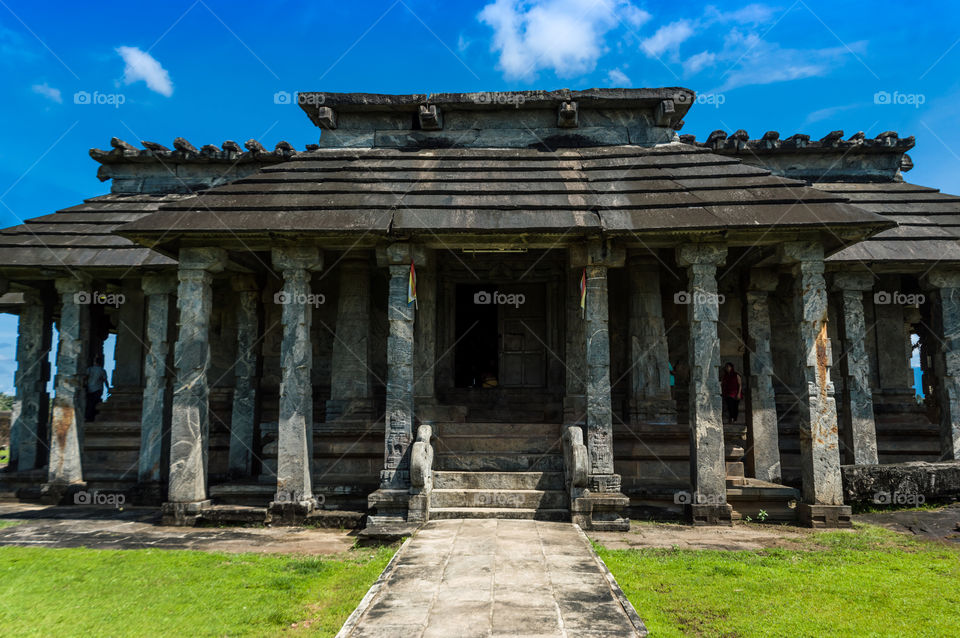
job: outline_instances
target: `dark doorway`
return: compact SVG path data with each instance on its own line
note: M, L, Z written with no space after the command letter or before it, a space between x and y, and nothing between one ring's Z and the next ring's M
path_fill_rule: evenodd
M455 314L455 387L480 387L484 375L492 374L497 379L499 370L498 363L499 338L498 331L498 312L496 304L482 303L491 289L489 285L461 284L456 286Z

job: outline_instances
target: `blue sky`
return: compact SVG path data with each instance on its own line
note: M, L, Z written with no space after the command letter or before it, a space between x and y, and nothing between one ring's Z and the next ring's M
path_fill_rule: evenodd
M0 148L0 225L8 226L106 192L87 153L90 147L107 148L113 135L134 143L145 139L169 145L179 135L196 145L257 138L269 148L282 138L301 148L320 135L296 105L275 103L276 92L349 91L398 93L571 88L685 86L704 94L688 115L683 131L704 139L712 130L745 128L754 138L775 129L785 137L800 131L818 139L834 128L873 135L889 129L917 137L911 181L960 194L960 128L954 115L960 95L960 3L930 2L915 6L900 2L675 3L605 0L555 0L316 2L65 2L0 0L0 120L4 123ZM12 389L15 319L0 315L0 392Z

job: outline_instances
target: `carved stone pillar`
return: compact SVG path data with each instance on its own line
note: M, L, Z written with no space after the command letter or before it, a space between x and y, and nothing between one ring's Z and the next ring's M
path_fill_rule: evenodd
M210 364L209 328L212 303L212 273L222 271L226 262L226 251L218 248L188 248L180 248L179 259L177 302L179 313L179 331L174 350L176 377L172 402L170 464L168 498L162 509L165 523L178 525L193 524L202 508L208 505L207 475L209 436L209 402L208 371Z
M775 292L778 282L778 272L764 269L753 269L750 274L749 286L746 294L747 304L747 346L749 353L749 382L747 389L749 427L748 431L750 454L755 479L776 483L780 483L782 479L777 411L773 383L774 370L771 346L771 330L769 300L770 293Z
M374 417L374 411L371 398L368 337L370 332L370 270L369 259L366 253L347 254L339 263L340 273L338 306L332 357L331 388L331 397L326 404L327 422L343 419L368 421Z
M142 283L134 279L127 279L122 282L121 291L125 300L117 309L118 320L115 353L115 366L112 377L112 389L129 388L132 395L138 394L143 383L144 355L142 338L144 325L143 301L141 289Z
M415 324L415 370L414 393L417 412L423 414L421 408L435 404L435 373L437 369L436 351L437 333L437 274L432 257L429 264L416 264L418 303Z
M89 362L90 281L79 277L68 277L55 280L57 291L60 297L59 342L57 354L57 369L51 426L51 438L48 468L48 483L43 486L44 501L52 503L60 502L73 486L83 486L82 453L82 427L84 420L86 400L86 372Z
M843 392L843 438L846 450L847 461L854 464L878 464L877 440L873 404L873 393L870 381L870 363L865 341L867 333L864 315L863 294L873 288L873 275L868 273L844 272L834 274L832 287L839 292L842 316L841 322L844 352L840 358L840 370L844 377Z
M901 287L901 278L897 275L884 274L880 276L873 298L876 324L873 330L876 338L877 366L878 378L881 392L889 397L889 401L894 403L913 400L914 394L911 388L913 384L912 371L910 367L909 335L905 330L903 294Z
M671 397L669 357L660 290L659 262L650 257L631 257L629 264L630 290L630 302L631 382L631 420L635 423L676 423L676 407Z
M794 304L799 336L799 359L802 364L806 390L800 397L800 436L803 501L799 507L800 522L815 527L850 527L850 507L843 505L837 417L833 385L830 378L830 368L832 359L827 331L827 294L824 276L823 247L819 243L791 242L782 245L782 258L785 263L792 264L795 280Z
M312 493L311 474L311 443L313 428L313 404L311 375L313 356L312 342L310 336L313 307L319 303L311 291L311 272L323 268L322 253L314 246L297 246L286 248L275 248L272 252L273 266L282 272L284 282L282 292L275 298L282 304L281 379L279 410L277 473L277 493L269 508L273 521L289 523L297 522L316 507L317 503Z
M164 433L168 427L170 415L169 368L169 357L171 333L171 310L172 296L177 288L177 279L173 274L145 275L142 281L142 286L146 308L146 325L145 334L148 350L144 365L144 385L141 418L141 435L138 474L138 481L144 491L157 493L144 495L144 500L160 499L160 484L162 480L163 446Z
M956 271L939 269L930 272L924 279L924 284L936 295L933 332L938 338L939 347L936 351L934 367L936 381L935 388L939 410L941 439L941 456L943 460L960 460L960 272Z
M722 415L722 404L719 379L720 364L718 327L719 301L717 290L717 268L725 262L727 247L721 244L686 244L677 249L677 263L687 268L689 285L688 300L690 377L689 398L689 413L691 444L690 462L691 482L694 490L689 507L693 524L731 524L731 508L726 501L726 472Z
M253 470L253 450L256 427L258 379L257 374L258 355L260 345L258 340L259 326L258 302L260 297L260 288L253 276L236 276L231 279L231 289L235 292L237 336L236 363L234 367L235 381L231 415L228 472L234 477L250 477Z
M566 328L565 355L565 367L564 424L584 424L586 416L585 385L586 373L585 341L585 323L579 303L580 298L579 289L584 266L569 269L566 284L565 320Z
M9 453L9 467L18 471L28 471L36 468L41 461L42 453L40 446L46 447L46 427L49 405L46 387L50 372L49 357L52 331L50 309L38 293L32 291L25 293L24 304L20 307L16 356L17 368L14 380L16 391L12 408Z

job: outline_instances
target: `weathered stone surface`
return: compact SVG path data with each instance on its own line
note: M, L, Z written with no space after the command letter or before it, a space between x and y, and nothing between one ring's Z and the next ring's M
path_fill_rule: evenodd
M226 251L216 248L182 248L179 255L177 303L179 311L179 331L174 350L176 379L172 403L170 471L168 493L168 511L174 517L198 515L193 504L207 502L207 468L209 437L208 386L207 374L210 364L209 330L212 301L212 273L222 270L226 261Z
M960 272L948 270L935 269L926 275L925 283L936 291L938 309L936 320L941 338L936 364L938 383L937 390L940 415L941 455L944 460L960 460Z
M88 291L90 282L82 278L69 277L55 280L61 303L61 315L58 323L59 343L57 354L57 369L51 426L51 440L48 473L48 483L58 485L78 484L83 482L82 457L82 426L85 412L86 396L85 377L88 364L89 330L89 305L81 303L82 293Z
M236 276L230 282L235 295L237 330L236 362L234 367L235 381L230 427L228 470L231 475L243 477L250 476L252 472L257 396L259 381L257 377L257 364L259 353L259 331L258 304L260 289L255 279L249 276Z
M691 456L690 460L691 480L696 496L694 502L699 505L710 505L730 509L726 502L725 464L720 385L717 377L720 366L719 341L717 326L719 309L716 274L717 267L725 262L727 248L721 244L686 244L677 249L677 263L687 268L689 284L688 318L689 322L689 344L688 349L690 360L689 417L691 432Z
M782 254L784 262L794 264L795 286L794 305L799 337L798 347L807 391L799 397L802 403L799 413L803 502L810 505L843 505L837 416L833 385L830 378L830 368L832 359L827 331L827 296L824 278L823 247L817 243L791 242L783 245Z
M579 296L576 292L579 288L583 272L582 268L572 268L567 271L566 284L567 291L565 307L566 314L565 367L564 422L568 424L585 423L586 414L585 395L586 362L585 351L585 320L579 304Z
M876 465L842 465L844 497L847 502L865 502L877 504L902 505L919 505L926 501L960 498L960 463L953 461L936 463L916 462Z
M841 303L843 316L842 321L844 351L840 358L844 384L843 399L845 404L843 430L843 438L848 455L855 464L878 464L877 440L873 406L873 393L870 383L870 362L866 347L867 332L863 306L863 293L873 288L873 276L869 273L838 273L833 280L833 287L840 291Z
M911 356L909 334L905 331L904 306L896 301L896 295L902 292L902 282L899 275L882 274L876 285L877 293L874 297L875 322L872 330L876 338L877 376L881 390L887 392L909 392L913 382L910 360Z
M284 282L282 294L282 322L281 365L282 373L279 402L279 422L277 456L277 493L269 508L278 521L292 522L300 516L304 516L315 508L316 502L312 493L310 460L313 428L313 408L311 374L313 355L310 334L313 306L309 301L311 288L309 268L315 268L322 264L322 257L316 247L299 246L288 248L274 248L272 252L274 266L282 270Z
M750 285L746 294L747 312L747 346L749 353L749 427L748 431L750 452L752 456L755 478L774 483L780 483L782 477L779 441L778 421L773 383L774 369L771 347L771 333L769 295L776 289L778 278L776 271L755 269L750 273Z
M110 386L116 389L128 387L138 392L143 383L144 350L143 335L144 328L143 297L140 280L130 278L122 281L121 292L124 300L117 310L118 316L116 343L114 355L115 365Z
M659 262L649 258L635 257L630 259L629 272L631 291L629 315L631 361L632 417L635 422L666 423L676 423L676 407L670 393L670 369L666 335L661 303Z
M385 442L385 453L384 468L381 474L381 488L405 488L409 486L409 458L408 449L411 443L413 422L414 348L413 328L415 311L413 306L407 304L409 268L409 263L390 265L388 309L389 332L387 348L387 367Z
M339 261L340 275L338 304L332 358L331 385L331 398L327 403L327 420L373 418L370 383L370 359L368 337L370 330L370 277L369 256L363 252L352 255L348 255Z
M51 341L52 329L49 310L36 293L25 294L24 303L20 308L16 357L17 365L14 382L16 390L10 418L9 467L21 471L37 468L39 457L39 446L44 444L49 401L46 390L49 368L48 358Z
M414 392L418 417L423 420L424 416L421 412L421 406L429 405L435 401L435 380L437 365L437 275L432 258L429 264L416 264L418 304L415 325L415 348L414 352L415 362L415 371Z
M586 353L586 433L590 462L591 487L592 491L616 493L620 491L620 477L614 473L612 415L610 388L610 357L608 323L607 265L588 265L586 269L586 315L585 319Z
M172 275L147 275L141 280L146 308L145 340L148 349L144 364L144 386L141 416L141 435L138 474L138 482L142 484L158 484L162 477L162 444L170 413L170 394L168 389L169 344L171 336L170 312L172 295L177 290L177 279Z

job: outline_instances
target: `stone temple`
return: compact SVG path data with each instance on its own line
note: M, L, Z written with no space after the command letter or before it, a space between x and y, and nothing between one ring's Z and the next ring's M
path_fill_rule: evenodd
M124 493L129 503L161 505L166 522L251 520L365 525L369 535L400 533L431 519L491 517L571 520L588 529L624 529L631 517L684 516L695 524L722 524L751 515L817 526L849 526L850 504L884 489L928 493L960 480L960 198L904 181L914 138L835 131L822 138L715 132L704 142L678 133L696 96L685 88L420 95L301 93L299 105L322 134L303 151L281 141L272 152L254 140L195 147L183 138L137 148L114 137L110 150L90 150L111 192L0 232L0 306L20 316L10 464L0 475L0 492L17 498L71 503L77 493ZM116 336L110 396L87 414L86 375L112 333ZM719 374L728 361L742 374L745 391L739 418L724 415ZM924 398L918 401L910 360L918 349ZM48 353L56 347L56 373L50 397Z

